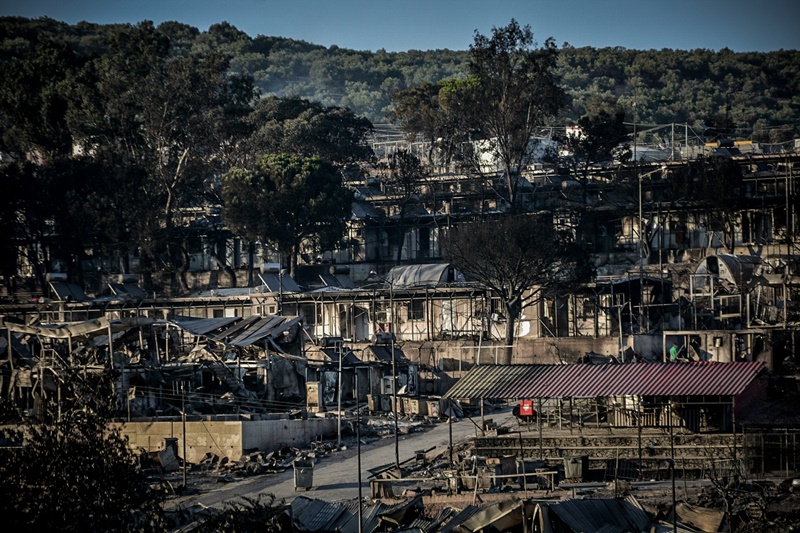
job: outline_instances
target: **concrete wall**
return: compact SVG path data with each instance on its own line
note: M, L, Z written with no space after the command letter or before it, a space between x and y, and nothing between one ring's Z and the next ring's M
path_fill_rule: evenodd
M307 445L319 435L331 435L336 433L336 419L326 419L317 418L306 420L291 420L287 419L248 421L198 421L190 420L186 422L187 459L191 462L198 462L208 452L234 460L239 460L245 450L256 449L269 451L283 445L302 447ZM163 449L164 438L177 438L179 455L183 454L183 433L181 420L168 421L129 422L122 426L122 433L128 437L132 448L153 452Z
M244 450L255 448L262 450L272 450L284 445L299 447L305 447L318 436L326 436L335 435L337 430L337 419L333 418L310 418L306 420L283 420L249 421L242 424L242 441Z
M590 351L600 354L618 356L620 349L618 337L604 336L600 337L547 337L520 341L515 356L514 364L545 364L572 363Z
M480 352L480 364L557 364L565 362L571 363L591 351L600 354L618 356L620 351L619 338L614 336L602 336L600 337L551 337L518 339L513 353L510 358L500 342L482 341L479 348L478 342L459 339L448 341L434 341L424 342L404 341L402 347L403 353L412 361L425 365L437 366L448 371L457 370L461 368L465 371L476 364ZM625 336L623 350L628 347L631 339ZM656 342L660 345L662 339L658 338ZM362 345L353 345L354 349Z

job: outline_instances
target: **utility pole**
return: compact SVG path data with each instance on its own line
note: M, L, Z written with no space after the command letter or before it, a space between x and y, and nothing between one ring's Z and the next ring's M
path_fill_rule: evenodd
M659 168L643 174L639 174L638 179L638 201L639 233L639 241L640 257L639 261L640 307L640 332L644 325L644 264L646 260L645 247L645 242L643 214L643 179L659 171L665 172L668 166L664 165Z
M670 439L671 461L671 473L672 495L673 517L673 532L677 533L677 523L676 500L675 466L676 468L675 459L673 425L673 415L674 405L670 400L669 405L669 425Z
M400 473L399 452L399 434L398 421L399 415L397 403L397 390L398 378L396 368L395 339L395 316L393 292L393 281L389 281L391 321L390 322L390 339L392 370L392 390L393 400L394 422L394 436L395 458L395 467Z
M633 111L634 109L633 134L633 161L635 165L637 162L637 129L638 111L637 106L636 95L634 91Z
M182 471L183 485L184 489L188 488L187 487L187 456L186 449L187 451L186 434L186 421L185 398L185 392L184 385L185 384L181 383L181 396L182 404L181 408L182 418L182 430L183 464L183 473Z
M397 383L398 379L396 369L395 338L395 320L393 280L387 279L379 275L374 271L370 271L369 277L376 277L381 279L388 284L390 296L390 311L391 315L390 326L390 348L391 352L392 386L392 411L394 419L394 436L395 458L395 468L400 471L399 452L399 439L397 397Z
M453 442L452 423L453 413L454 413L452 405L452 399L448 399L449 414L448 418L449 438L449 457L451 468L453 464Z
M640 308L639 332L642 333L644 326L644 273L643 266L646 259L645 248L643 213L643 181L644 175L640 174L638 181L638 203L639 211L638 215L639 219L639 241L640 257L639 262Z
M337 450L341 450L341 433L342 411L342 362L343 354L342 343L337 343L338 353L338 383L337 390L338 388L337 425Z
M286 272L286 270L282 268L279 268L278 276L279 280L279 296L278 305L276 306L278 315L282 316L283 290L283 278Z
M360 428L360 413L358 395L358 370L356 367L355 374L355 389L356 411L356 429L357 445L358 493L358 510L357 514L358 518L358 533L362 533L362 524L363 520L362 513L362 484L361 461Z

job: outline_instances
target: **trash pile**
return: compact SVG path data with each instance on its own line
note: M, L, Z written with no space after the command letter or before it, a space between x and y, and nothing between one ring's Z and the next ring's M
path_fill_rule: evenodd
M286 446L270 451L253 450L246 453L237 461L231 461L226 456L221 457L214 453L209 452L197 463L187 463L187 487L182 487L180 479L183 474L183 459L178 456L176 439L167 439L164 449L147 455L145 467L149 467L151 475L167 482L166 486L173 487L178 486L179 490L166 490L167 494L185 493L187 489L199 489L203 484L218 483L235 483L253 476L277 474L291 469L296 460L316 462L331 455L336 449L336 443L318 440L309 443L308 448L298 448L291 446Z

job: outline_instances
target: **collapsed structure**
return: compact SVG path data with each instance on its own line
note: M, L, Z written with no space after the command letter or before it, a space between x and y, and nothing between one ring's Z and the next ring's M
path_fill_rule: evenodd
M681 163L642 166L635 177L639 190L623 187L603 168L587 186L542 168L528 169L521 193L528 209L550 211L594 257L599 276L569 294L547 293L519 319L511 350L500 342L505 319L497 294L463 277L456 265L442 264L439 242L447 227L502 211L502 206L487 199L485 182L447 172L424 184L426 198L401 213L396 208L397 193L376 175L353 185L358 192L350 224L349 247L307 259L294 278L265 256L257 282L244 287L225 286L202 246L194 251L196 293L162 298L143 289L135 275L108 276L98 288L80 287L59 272L49 275L49 293L37 301L5 301L0 310L4 333L0 342L1 394L40 417L57 417L60 385L87 372L114 371L119 415L134 446L151 451L162 448L164 439L182 440L189 462L203 461L209 454L235 460L254 451L302 443L337 432L337 420L329 414L365 409L396 418L453 415L452 401L477 414L487 400L524 401L533 413L513 438L484 425L485 434L473 442L475 490L483 471L502 477L510 457L544 468L560 463L569 479L589 477L589 471L602 472L604 479L651 479L679 468L701 476L710 471L758 475L797 472L796 355L800 276L796 254L796 155L742 157L748 202L734 210L732 229L689 200L669 197L669 176ZM458 519L469 527L496 524L516 515L568 525L570 515L582 526L576 510L511 501L482 516L475 508ZM233 238L231 264L245 257L243 241ZM374 511L388 516L414 507L406 504ZM335 508L342 521L352 525L352 515ZM187 228L215 226L199 218ZM300 516L317 507L298 503ZM233 274L244 279L244 267Z

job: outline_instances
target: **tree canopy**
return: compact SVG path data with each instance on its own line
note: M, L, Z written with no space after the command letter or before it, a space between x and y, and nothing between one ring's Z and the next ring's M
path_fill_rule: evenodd
M280 153L304 157L316 156L340 166L355 163L370 161L373 156L371 147L366 143L373 128L369 120L354 115L350 110L334 107L328 107L296 97L279 98L274 96L268 96L258 101L248 119L254 130L250 140L252 150L261 153Z
M0 219L4 232L0 245L11 259L0 264L8 281L17 269L14 259L21 250L44 291L44 276L56 256L79 282L87 250L100 251L102 256L117 259L122 272L129 272L128 258L137 256L146 287L155 288L150 275L162 271L169 289L186 291L190 241L180 214L208 202L219 202L220 177L232 167L245 168L262 153L284 153L301 157L318 156L341 166L372 159L367 137L373 125L346 109L330 107L296 97L258 99L250 75L231 72L230 60L238 48L212 47L202 53L187 53L180 40L201 36L176 22L157 29L149 21L133 26L62 25L45 19L28 25L21 19L1 19L0 26L19 36L19 41L0 40L0 94L2 171L8 193ZM244 34L223 23L212 32L215 41L247 38Z
M505 189L501 194L515 212L518 207L517 190L520 172L533 161L530 139L537 130L554 118L565 103L563 91L557 82L554 71L558 52L552 38L547 39L541 47L537 47L530 26L521 26L513 19L506 27L493 28L491 38L476 32L474 42L470 47L468 69L476 81L467 97L470 105L464 107L472 112L478 128L487 142L486 146L500 163L505 179ZM480 163L475 159L471 165L474 170L480 169Z
M254 93L248 80L227 75L227 61L215 54L202 57L169 57L169 41L150 24L145 23L114 36L109 43L109 53L90 61L82 72L82 88L80 97L73 107L72 120L75 141L82 149L107 165L141 169L142 185L128 201L148 210L132 214L129 218L140 222L134 235L145 259L145 266L164 260L174 271L187 269L184 246L175 227L174 216L179 209L199 204L206 184L226 169L223 147L237 142L243 131L235 126L248 111Z
M787 141L796 130L800 108L792 89L800 85L800 50L737 53L730 50L632 50L619 47L575 47L565 44L560 48L555 73L572 102L564 117L571 124L590 111L592 97L621 99L620 103L632 117L632 104L635 98L640 123L684 123L700 128L710 119L724 125L729 131L762 142ZM219 53L229 60L230 73L248 73L262 94L280 96L294 95L329 106L346 107L378 124L392 108L391 97L396 91L468 76L468 51L437 50L397 52L349 50L335 46L325 47L302 41L262 35L251 37L227 23L214 24L206 31L175 22L164 22L155 29L170 40L170 57ZM49 19L0 18L0 62L24 53L37 43L47 40L65 43L78 58L102 55L108 50L107 35L128 30L128 25L68 24Z
M635 106L637 123L685 122L705 132L706 139L735 134L759 141L783 142L796 135L800 106L792 88L800 85L800 52L735 53L730 50L637 50L555 47L551 39L535 44L531 29L514 21L486 36L477 33L469 51L413 51L401 53L355 51L268 36L251 37L227 23L214 24L206 32L178 22L104 25L83 22L71 25L49 19L0 18L0 152L5 195L0 204L0 273L7 282L19 269L15 259L20 249L45 290L43 274L55 255L80 277L81 263L94 249L119 261L121 271L128 271L127 259L136 257L148 289L186 289L185 273L190 254L189 232L178 215L220 198L220 179L230 168L251 169L263 153L283 153L302 158L316 156L341 166L370 159L370 122L392 117L408 137L429 142L429 154L448 164L472 140L488 140L503 166L505 179L486 181L515 208L518 181L513 175L524 163L523 141L533 126L549 119L600 133L586 136L586 142L620 137ZM607 157L611 142L604 146L575 146L576 165ZM553 118L562 90L570 103ZM150 274L165 274L161 281L149 282Z
M222 192L224 203L223 217L232 230L255 242L272 243L289 262L290 272L294 275L301 245L317 250L330 249L342 238L352 207L353 193L342 185L341 175L333 165L316 157L306 158L294 156L269 154L260 158L252 170L239 168L232 169L223 177Z
M468 78L440 83L438 93L434 94L434 87L426 86L401 92L395 98L397 105L392 117L407 134L422 134L445 147L463 146L458 152L461 165L469 172L482 174L487 154L496 160L503 178L499 184L488 180L498 197L506 201L512 212L519 210L518 188L520 172L533 161L531 138L536 131L555 117L564 104L564 96L555 76L557 51L551 38L546 40L542 47L538 47L529 26L522 27L513 19L506 27L493 28L491 38L476 32L474 42L469 48Z

